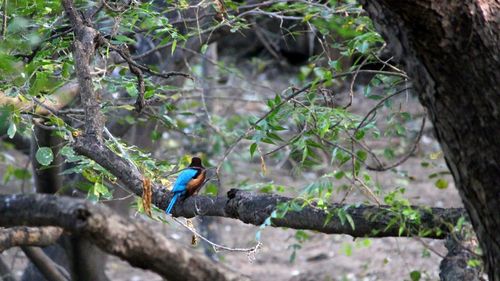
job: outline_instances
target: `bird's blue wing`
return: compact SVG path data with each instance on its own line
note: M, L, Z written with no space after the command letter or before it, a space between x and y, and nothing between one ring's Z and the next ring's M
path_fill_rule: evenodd
M186 169L181 172L175 182L173 187L172 192L179 192L184 191L186 190L186 186L191 179L197 174L198 170L194 169Z

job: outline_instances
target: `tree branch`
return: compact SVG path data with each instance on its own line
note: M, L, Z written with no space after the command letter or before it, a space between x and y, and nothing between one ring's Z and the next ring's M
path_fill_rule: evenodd
M464 215L463 209L459 208L446 209L440 208L412 207L420 214L421 222L400 234L399 229L404 223L411 225L411 222L396 222L398 213L390 211L390 206L371 206L367 205L351 206L343 204L332 204L326 209L333 213L340 208L345 209L355 222L355 230L347 223L343 224L339 216L334 216L325 224L329 215L327 211L311 206L306 206L300 211L286 213L284 217L272 219L272 225L278 227L285 227L297 229L308 229L330 234L346 234L357 237L417 236L440 239L444 238L450 225L454 225L459 218ZM276 210L278 204L290 202L295 199L277 195L259 194L233 189L225 196L216 197L198 196L190 197L174 207L173 214L188 218L196 216L217 216L237 219L249 224L260 225ZM142 196L142 175L128 162L103 145L96 143L91 139L81 138L74 146L76 151L94 160L113 174L138 196ZM165 210L172 195L159 185L154 185L152 202L161 209ZM431 231L424 234L419 232L425 229Z
M53 227L14 227L4 229L0 228L0 253L12 247L21 246L37 246L42 247L50 245L56 242L59 238L63 231L61 228Z
M47 280L56 281L66 281L70 280L69 275L66 271L66 277L59 271L58 266L55 262L50 259L40 248L34 247L29 247L23 246L21 248L25 254L29 259L37 268Z
M138 220L130 220L117 214L107 207L84 200L51 195L32 194L34 195L0 195L0 226L17 226L21 225L36 226L57 226L73 233L81 235L107 252L118 256L128 261L131 265L145 269L149 269L172 281L181 280L248 280L241 276L220 265L216 265L206 257L193 254L185 250L152 229L146 224Z
M93 88L90 65L94 56L95 50L98 45L98 32L92 27L90 22L84 20L81 15L76 9L71 0L63 0L62 3L73 28L75 36L75 40L73 43L73 53L76 73L78 80L80 97L85 110L85 135L96 137L98 141L102 140L102 131L104 122L104 118L100 110L100 103L101 99L99 94Z

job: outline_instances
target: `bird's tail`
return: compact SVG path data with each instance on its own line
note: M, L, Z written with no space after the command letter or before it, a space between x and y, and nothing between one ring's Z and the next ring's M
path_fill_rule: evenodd
M179 196L179 193L176 193L172 198L166 210L166 214L171 214L171 211L177 200Z

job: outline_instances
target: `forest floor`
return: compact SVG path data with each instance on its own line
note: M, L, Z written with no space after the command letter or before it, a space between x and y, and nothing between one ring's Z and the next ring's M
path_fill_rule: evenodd
M262 248L252 257L242 253L220 252L216 254L219 263L250 277L254 280L289 281L340 281L411 280L410 272L419 270L422 274L422 280L438 280L440 256L447 254L442 240L406 238L355 239L345 235L329 235L307 231L308 239L299 245L296 238L296 230L267 227L261 233ZM441 207L461 207L462 203L449 175L438 145L432 134L432 130L427 127L416 152L403 164L393 171L372 173L372 177L385 190L392 190L398 187L405 187L405 196L412 204ZM224 177L224 189L237 188L237 182L247 179L251 182L271 181L286 187L285 195L293 196L300 194L301 190L317 177L315 172L306 172L292 175L291 170L271 161L267 165L267 176L262 178L259 161L238 161L236 152L232 157L233 171L239 178ZM215 236L218 243L233 247L247 247L255 245L255 235L260 228L231 219L215 218L210 220L209 228ZM163 280L155 273L134 268L125 262L110 256L106 272L111 280L137 281L142 280ZM169 218L170 224L153 223L156 231L166 234L169 238L177 240L177 244L191 251L203 254L204 246L191 247L191 234ZM9 264L13 265L15 274L20 276L26 264L23 254L17 249L11 249L2 254L2 258ZM446 189L437 189L434 184L436 178L430 178L434 173L444 172L442 176L450 183ZM355 97L353 111L365 112L374 104ZM411 111L418 111L420 106L415 98L401 97L400 102ZM367 201L367 196L355 189L346 201L351 203ZM282 78L282 83L268 86L281 91L287 83L286 78ZM339 190L333 201L339 202L345 191ZM376 147L382 147L386 143L375 142L366 144ZM296 250L295 257L292 262L293 244L301 248ZM422 162L432 163L429 167L423 167ZM194 223L198 225L203 218L197 218ZM224 111L224 104L215 105ZM253 98L252 94L242 92L242 96L248 95ZM12 192L3 188L2 193ZM238 107L233 103L233 109Z

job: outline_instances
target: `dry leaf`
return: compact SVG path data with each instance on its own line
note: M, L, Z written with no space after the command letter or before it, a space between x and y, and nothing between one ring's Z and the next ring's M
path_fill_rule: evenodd
M225 9L225 4L223 0L213 0L214 3L217 8L217 12L216 19L221 20L221 21L224 20L224 14L228 13L227 12L226 7Z
M192 246L196 246L198 243L198 237L193 233L191 241ZM188 219L186 219L186 226L191 229L194 230L194 226L192 220Z
M197 236L193 234L192 237L192 238L191 242L192 246L197 246L199 241Z
M147 215L151 217L152 215L151 209L152 191L152 187L151 180L148 178L143 178L143 186L142 201L144 210Z
M259 152L261 161L261 170L263 175L265 176L267 172L267 168L264 157L263 156L262 152L259 146L257 148Z

